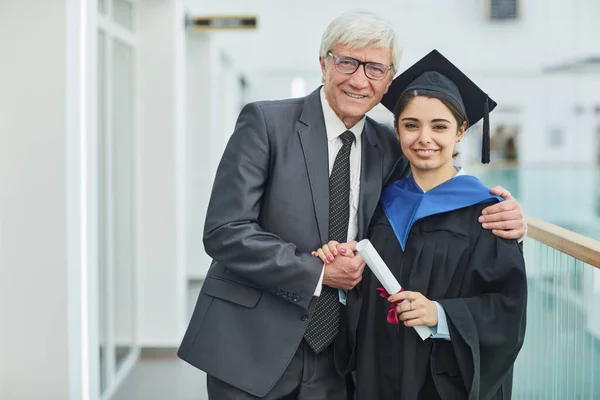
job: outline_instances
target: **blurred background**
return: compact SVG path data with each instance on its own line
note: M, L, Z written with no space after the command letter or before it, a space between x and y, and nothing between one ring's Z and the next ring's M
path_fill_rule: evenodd
M393 21L405 44L401 72L435 47L462 69L499 104L491 116L492 164L480 166L481 126L471 127L456 162L491 186L503 185L518 199L527 214L600 241L600 0L405 0L389 1L163 0L0 0L0 399L117 399L206 399L204 375L174 357L210 260L202 248L203 222L215 170L242 106L251 101L304 96L318 87L321 81L318 53L321 35L329 22L343 12L358 9L372 11ZM570 339L582 353L593 355L567 394L542 395L557 378L535 382L518 373L516 379L529 384L519 398L600 399L600 316L594 305L600 300L600 274L594 269L573 278L576 284L566 287L566 297L575 297L582 330ZM368 114L380 122L392 124L391 114L380 105ZM558 365L561 350L538 343L531 351L537 359L550 348ZM541 297L539 308L551 316L557 298ZM550 332L540 324L539 338Z

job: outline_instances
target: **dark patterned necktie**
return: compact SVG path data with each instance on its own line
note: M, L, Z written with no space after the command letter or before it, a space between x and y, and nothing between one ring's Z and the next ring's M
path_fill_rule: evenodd
M351 147L355 137L351 131L346 131L340 137L343 144L336 157L329 180L329 240L334 240L342 243L347 241L350 208L349 204L350 184L350 155ZM314 313L305 333L304 338L317 354L327 347L336 337L339 329L340 307L338 289L323 285Z

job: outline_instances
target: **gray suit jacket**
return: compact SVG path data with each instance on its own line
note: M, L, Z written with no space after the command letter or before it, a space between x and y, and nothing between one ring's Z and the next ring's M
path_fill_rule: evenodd
M268 393L285 370L301 341L316 303L313 295L324 264L309 253L328 241L329 201L328 145L319 92L317 89L305 98L247 104L241 112L234 131L222 157L216 176L207 213L204 234L205 250L213 259L190 322L178 352L179 357L216 378L256 396L262 397ZM358 216L359 236L364 238L382 188L395 166L403 169L406 165L404 159L399 164L400 150L392 130L367 118L362 137L361 185ZM344 329L336 344L336 356L339 360L339 372L345 373L349 356L344 353L348 336ZM353 326L355 317L349 316Z

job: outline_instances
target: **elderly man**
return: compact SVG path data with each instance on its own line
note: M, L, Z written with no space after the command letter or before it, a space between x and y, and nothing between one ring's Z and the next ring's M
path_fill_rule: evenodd
M340 301L338 290L349 291L360 281L364 265L359 257L338 257L326 267L311 252L330 240L343 242L364 237L383 186L394 169L407 167L393 132L364 115L382 100L397 70L402 48L390 23L370 13L348 13L332 21L323 35L319 57L324 85L305 98L247 104L242 110L217 172L206 219L204 242L206 251L213 259L188 328L178 353L181 358L207 373L208 392L211 399L321 399L334 400L346 398L345 377L348 368L347 323L346 309ZM485 217L500 220L486 226L504 237L518 237L523 235L522 213L517 201L509 200L489 208Z

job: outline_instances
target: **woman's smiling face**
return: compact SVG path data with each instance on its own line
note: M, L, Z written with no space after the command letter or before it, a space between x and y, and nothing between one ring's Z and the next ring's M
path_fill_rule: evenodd
M452 161L455 145L462 137L466 127L466 123L459 128L456 118L447 106L439 99L420 96L411 99L399 116L397 123L396 132L403 152L413 168L424 171L439 170L444 170L449 167L453 167Z

